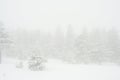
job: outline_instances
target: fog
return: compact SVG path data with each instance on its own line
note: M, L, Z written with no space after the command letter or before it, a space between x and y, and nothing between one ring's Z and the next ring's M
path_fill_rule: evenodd
M105 27L118 26L119 28L120 24L119 22L120 20L120 7L119 5L120 1L118 0L0 0L0 19L10 30L10 28L17 29L26 29L28 30L39 29L43 31L49 31L51 32L59 25L63 27L64 30L66 26L70 24L73 26L77 34L81 28L82 27L86 26L90 29L93 27Z
M120 5L119 7L120 1L118 0L0 0L0 21L8 32L11 41L13 41L13 45L11 49L9 50L13 50L9 53L15 53L15 54L19 53L21 56L21 53L26 54L31 53L35 54L32 52L32 48L38 54L40 50L42 53L47 55L50 54L64 57L69 56L70 59L73 54L76 59L76 55L82 53L82 54L86 53L87 56L84 58L87 58L92 56L88 54L91 50L91 55L94 48L93 52L97 49L100 54L99 50L104 52L100 52L106 54L111 52L105 52L104 50L104 46L107 50L105 51L111 51L112 55L112 51L116 54L115 57L118 55L119 48L119 44L117 44L117 42L119 43L119 30L120 22L119 24L120 18ZM113 46L117 48L117 50L112 50ZM106 56L112 59L109 54ZM86 49L91 48L90 51ZM98 47L101 45L102 48ZM109 49L109 45L109 44L111 45ZM84 52L87 50L89 52ZM66 53L71 53L70 55ZM98 54L95 56L99 56L99 54ZM83 47L80 46L83 45ZM83 48L83 53L82 51ZM79 51L81 52L76 52Z
M27 80L25 79L32 80L49 80L47 79L56 80L67 80L65 79L72 80L100 80L98 79L105 80L119 80L120 78L119 73L120 75L120 27L119 29L120 23L120 0L0 0L0 80Z

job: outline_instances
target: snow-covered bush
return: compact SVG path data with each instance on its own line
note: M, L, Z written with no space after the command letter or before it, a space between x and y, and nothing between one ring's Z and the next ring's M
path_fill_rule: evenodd
M33 71L38 71L46 69L45 68L45 64L46 60L41 57L35 56L33 56L29 59L28 64L28 68Z

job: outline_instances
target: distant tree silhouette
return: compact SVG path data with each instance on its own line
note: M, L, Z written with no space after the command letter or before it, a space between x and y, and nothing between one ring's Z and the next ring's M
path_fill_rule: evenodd
M111 55L111 59L114 63L114 60L116 62L120 62L120 38L119 34L118 29L114 27L114 28L111 29L108 33L108 39L107 43L108 41L108 47L111 49L109 50L113 52Z
M95 63L110 62L120 62L120 53L119 55L120 49L120 41L118 31L114 28L107 32L107 31L100 29L94 29L90 32L87 32L86 29L84 29L82 34L77 38L76 44L75 48L76 46L76 59L79 63L79 61L84 63L88 62L86 63Z
M0 65L2 62L2 49L6 47L7 46L9 45L7 44L11 42L8 40L8 36L5 32L3 27L3 23L1 21L0 23Z
M73 28L71 24L69 24L67 28L66 35L66 46L68 49L72 47L74 42L75 37Z
M64 44L64 34L60 25L56 28L55 35L55 39L54 37L55 42L53 43L55 43L55 47L60 50L63 48Z
M76 50L76 58L75 58L77 62L86 62L87 58L88 59L87 55L88 57L88 48L90 48L88 45L88 34L86 26L85 28L84 26L83 31L78 37L75 42L75 45L74 46Z

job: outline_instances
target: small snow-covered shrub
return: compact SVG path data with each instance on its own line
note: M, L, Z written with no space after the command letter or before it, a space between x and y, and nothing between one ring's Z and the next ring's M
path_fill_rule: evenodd
M38 71L46 69L45 68L45 62L46 62L42 57L34 56L33 56L29 59L28 64L28 68L33 71Z

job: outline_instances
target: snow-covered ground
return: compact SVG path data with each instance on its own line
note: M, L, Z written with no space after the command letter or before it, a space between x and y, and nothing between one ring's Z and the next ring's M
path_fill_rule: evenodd
M26 63L25 63L23 68L16 68L16 62L18 62L17 60L13 60L13 63L8 64L7 61L4 63L0 65L0 80L120 80L120 66L114 65L90 65L76 64L72 65L74 64L68 64L63 62L59 60L51 59L50 58L46 64L46 70L42 71L31 71L25 66L27 66ZM11 60L12 62L12 59Z

